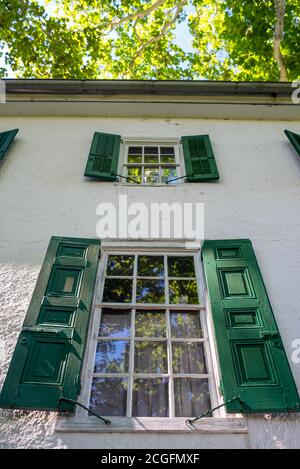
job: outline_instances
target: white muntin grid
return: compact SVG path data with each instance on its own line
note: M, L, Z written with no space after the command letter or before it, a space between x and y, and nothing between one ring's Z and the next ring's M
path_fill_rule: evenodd
M128 382L127 396L126 417L132 417L133 380L139 378L168 378L169 418L175 418L174 378L195 378L208 380L210 398L212 407L219 404L209 340L206 317L204 281L202 266L199 253L173 251L141 250L137 252L132 250L109 249L104 251L100 262L96 285L94 301L94 315L91 330L90 346L87 355L83 372L84 389L81 398L85 405L89 406L92 381L94 377L105 378L126 378ZM129 365L127 373L95 373L94 368L97 345L99 341L112 341L110 337L98 337L101 318L101 313L104 308L130 311L131 317L131 327L129 337L112 338L115 340L123 340L130 342L129 353ZM165 304L135 303L137 272L137 256L150 255L164 256ZM108 255L129 255L134 256L134 270L132 276L116 276L112 278L129 278L133 279L132 298L132 303L103 303L102 300ZM199 299L199 304L169 304L168 280L194 280L193 277L167 277L167 256L185 257L193 255ZM172 357L172 344L177 342L184 343L203 343L205 360L207 370L207 374L173 374ZM134 357L135 349L134 344L138 342L148 342L165 343L167 348L167 373L134 373ZM138 311L148 311L151 310L166 311L166 337L135 337L135 316ZM200 316L200 323L203 337L185 338L171 338L170 311L198 312ZM87 416L86 410L78 409L76 416ZM159 280L159 277L141 277L145 279ZM213 416L219 416L218 412Z
M179 145L178 143L163 141L128 141L124 142L121 173L125 178L130 177L132 181L125 180L125 179L121 182L126 182L134 185L133 179L136 177L128 174L128 168L141 168L141 180L140 185L156 185L154 184L164 185L167 183L162 180L163 176L163 169L174 169L174 176L170 177L170 179L175 179L182 176L181 165L181 156L179 150ZM129 151L130 147L142 147L142 160L140 163L136 162L129 163L128 160ZM146 147L158 148L158 156L157 163L149 163L145 162L145 149ZM161 149L165 148L172 148L174 155L174 162L170 163L165 163L161 161ZM159 176L157 181L153 182L145 181L145 167L149 170L153 169L158 169ZM180 179L174 182L176 183L180 183L184 181Z

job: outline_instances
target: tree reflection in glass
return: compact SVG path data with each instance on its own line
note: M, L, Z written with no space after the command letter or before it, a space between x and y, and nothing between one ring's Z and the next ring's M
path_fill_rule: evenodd
M175 158L174 147L161 147L160 150L160 159L161 163L175 163Z
M185 256L187 257L179 256L168 256L168 276L171 277L195 277L194 260L195 259L191 256Z
M132 408L132 416L151 417L169 417L168 404L168 378L144 379L140 379L134 379L133 385Z
M95 373L125 373L128 371L129 353L129 342L121 340L114 340L108 341L98 342L96 352L96 356L94 370Z
M211 409L211 405L208 382L208 379L186 378L176 378L174 381L175 410L175 417L194 417L206 412Z
M136 337L166 337L166 317L164 311L150 311L152 312L144 311L137 311L135 317L135 333Z
M202 338L202 332L201 328L199 312L197 311L184 312L176 311L171 311L170 313L171 333L172 337L177 338Z
M108 255L107 268L107 276L124 276L124 277L133 275L134 257L133 255L120 255L116 256L114 255L110 255L109 257Z
M177 175L176 168L171 168L165 167L161 169L161 179L163 183L169 182L169 181L173 183L180 183L180 180L178 180L174 181L172 180L177 178Z
M127 170L127 175L129 179L126 181L129 183L139 183L139 185L142 181L142 167L128 167Z
M127 395L128 381L126 378L106 378L93 378L91 392L90 405L90 409L99 414L105 416L126 416Z
M136 299L137 303L146 303L159 304L165 302L165 297L164 280L137 279L137 290Z
M101 322L99 330L99 336L101 337L122 338L126 338L130 337L131 315L131 310L124 311L120 311L112 310L107 308L103 308L101 315Z
M97 346L91 397L91 408L103 415L119 415L157 417L166 417L174 415L188 417L197 415L209 409L210 403L203 337L198 306L189 307L180 305L198 305L198 286L196 281L194 265L194 256L182 256L145 253L132 255L127 254L109 255L103 293L103 303L124 303L112 305L103 304L97 342ZM169 297L170 306L164 305ZM165 158L173 156L165 152ZM128 396L128 389L132 390L132 394ZM131 293L136 292L135 299Z
M159 172L159 168L157 167L146 167L145 165L144 171L144 175L143 182L146 183L151 184L158 183L160 178Z
M128 160L127 158L128 163L142 163L142 158L143 148L141 147L136 147L130 146L128 150Z
M135 343L134 366L134 373L167 373L167 344L164 342L149 342L139 341Z
M103 302L122 303L128 303L132 301L132 279L106 278L105 281L103 295Z
M142 256L138 256L138 269L137 274L138 276L147 277L163 277L164 275L164 260L163 256L152 256L144 255Z
M204 351L203 344L196 342L173 342L172 347L172 354L173 374L206 374L207 372Z
M170 304L198 304L199 302L197 284L195 280L169 280L169 294Z

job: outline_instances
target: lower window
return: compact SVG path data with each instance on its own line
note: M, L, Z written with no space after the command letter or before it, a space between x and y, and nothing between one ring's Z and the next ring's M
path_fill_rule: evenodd
M208 411L212 406L211 400L212 374L209 357L209 346L207 337L205 310L199 299L203 290L197 271L200 267L195 265L197 256L193 255L134 253L117 254L111 253L104 256L104 284L97 325L97 339L90 398L90 409L102 415L111 416L144 417L193 417Z

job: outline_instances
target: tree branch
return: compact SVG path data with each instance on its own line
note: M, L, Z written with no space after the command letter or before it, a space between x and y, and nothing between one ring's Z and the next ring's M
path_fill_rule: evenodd
M288 81L288 76L285 61L281 49L281 43L284 37L284 17L286 10L286 0L274 0L275 5L276 17L276 21L273 42L273 47L274 57L277 63L280 73L280 77L279 81Z
M116 21L100 23L94 26L97 28L97 27L110 26L109 33L114 29L124 23L133 19L140 19L146 16L156 9L166 1L167 0L156 0L149 8L136 11L137 12L128 15Z
M176 10L174 15L170 20L165 22L162 28L160 33L158 35L154 36L146 42L140 46L130 63L131 68L134 64L136 60L142 53L145 49L145 48L154 43L157 42L164 37L164 36L172 27L176 22L181 12L183 7L186 3L186 0L182 0L184 1L179 2L177 6L176 5Z

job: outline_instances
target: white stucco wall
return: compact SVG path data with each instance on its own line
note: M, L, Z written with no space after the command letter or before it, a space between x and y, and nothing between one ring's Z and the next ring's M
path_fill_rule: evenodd
M300 122L209 120L185 119L107 118L45 117L0 117L0 131L18 127L20 132L0 168L0 331L1 384L4 379L17 337L21 327L35 282L51 235L90 237L96 236L96 206L101 202L116 202L119 194L127 194L129 202L140 201L152 202L197 201L205 203L205 239L250 238L254 246L298 389L300 389L300 364L291 363L292 341L300 338L299 288L300 274L300 160L283 133L284 128L300 133ZM123 138L136 137L175 138L183 135L210 134L221 178L218 183L189 184L161 187L132 187L87 180L83 175L92 136L95 130L120 134ZM1 411L0 432L0 447L6 448L41 447L45 448L82 447L132 447L191 448L211 447L300 448L300 415L260 416L248 418L249 435L131 435L109 434L105 435L54 433L56 414Z

